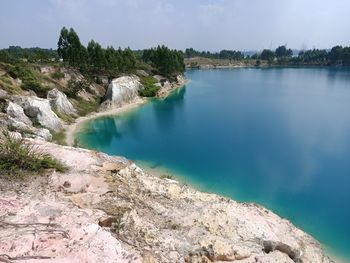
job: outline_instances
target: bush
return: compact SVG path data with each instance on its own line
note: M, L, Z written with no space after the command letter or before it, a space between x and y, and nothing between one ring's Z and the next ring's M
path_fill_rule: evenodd
M66 134L64 130L61 130L57 132L51 131L52 137L52 141L55 142L60 145L66 145Z
M63 92L69 97L72 98L77 98L77 93L82 90L91 91L90 89L90 85L91 83L85 80L69 80L68 85L68 89Z
M29 80L24 80L22 85L21 87L26 90L31 90L35 92L39 97L46 97L48 89L48 88L43 86L42 84L35 80L31 80L31 79Z
M42 97L46 97L46 94L48 90L48 88L43 86L39 81L36 72L32 69L24 65L17 65L15 66L11 66L8 68L8 72L11 77L16 79L17 78L21 79L22 81L22 85L21 87L26 90L31 90L35 92L38 96Z
M2 130L0 134L0 175L5 176L11 178L23 178L25 174L24 172L39 172L45 169L51 168L61 172L67 171L67 167L57 160L48 154L44 153L37 149L32 145L26 142L22 139L15 138L10 132L6 130Z
M156 96L158 91L159 91L160 87L155 85L158 81L153 77L152 76L148 76L146 77L142 77L141 80L142 85L143 83L144 89L139 90L139 95L143 97L152 97Z
M94 101L88 101L81 99L79 99L78 104L78 113L80 116L84 116L92 112L93 112L97 111L100 105L100 103L99 99L95 99Z
M51 78L58 80L62 79L63 77L64 79L65 74L61 72L57 71L58 72L54 72L50 74Z

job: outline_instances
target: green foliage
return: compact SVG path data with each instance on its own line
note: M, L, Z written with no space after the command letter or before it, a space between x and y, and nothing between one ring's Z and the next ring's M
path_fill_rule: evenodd
M51 72L50 77L54 79L59 80L63 78L64 78L65 74L63 72L57 71L52 73Z
M40 151L30 144L21 139L16 138L10 134L7 130L2 130L0 137L0 175L5 176L11 178L21 178L25 175L24 172L41 172L42 170L52 168L58 171L63 172L67 170L67 167L49 155Z
M92 101L88 101L81 99L79 99L78 102L78 113L80 116L84 116L92 112L94 112L98 110L100 103L99 99L96 99Z
M106 64L105 52L102 48L101 45L93 40L91 40L88 44L87 48L88 56L88 64L94 71L100 70L103 68L105 68Z
M287 58L292 57L293 53L294 52L290 49L287 49L285 45L283 46L279 46L275 51L275 53L277 58Z
M46 63L58 60L58 55L56 50L50 49L44 49L36 47L37 48L22 48L18 46L10 46L10 47L6 49L0 50L0 61L1 61L12 64L24 60L33 63Z
M84 90L89 91L90 89L91 82L88 81L84 79L85 80L69 80L67 88L64 92L68 97L73 98L77 98L77 94L82 90Z
M23 64L19 64L15 66L11 66L7 67L8 73L12 78L18 78L22 80L22 88L26 90L31 90L35 92L38 96L42 97L46 97L46 94L48 90L48 88L42 85L40 82L36 72L31 68Z
M272 62L273 61L275 57L275 53L272 51L268 49L264 49L261 54L260 57L260 59L270 61L268 62Z
M25 80L24 82L23 80L22 88L26 90L31 90L35 92L39 97L46 97L47 92L49 89L41 84L41 83L35 80Z
M240 60L244 59L244 55L243 53L239 51L229 50L222 50L219 52L212 53L208 51L199 51L195 50L192 48L187 48L184 54L186 58L198 57L202 57L216 59L225 59Z
M69 31L64 26L61 31L58 43L58 47L57 51L59 56L63 58L63 60L69 64L70 66L79 68L82 70L86 70L87 56L87 52L86 48L82 45L78 36L72 27Z
M350 64L350 47L334 46L328 54L329 63L333 65L340 65L349 66Z
M169 77L179 73L183 73L185 70L183 55L181 51L174 50L170 50L170 49L164 46L159 46L153 50L153 48L145 50L144 51L142 58L145 62L149 63L156 68L157 71L162 75Z
M146 76L148 77L141 77L141 83L142 83L144 87L145 88L139 91L139 95L143 97L152 97L156 96L157 92L159 91L160 87L155 85L157 82L157 80L151 76Z
M66 145L66 135L65 130L61 130L57 132L53 131L51 131L52 137L52 141L53 141L60 145Z
M69 124L72 123L73 123L74 119L72 116L59 111L54 111L57 116L64 121Z

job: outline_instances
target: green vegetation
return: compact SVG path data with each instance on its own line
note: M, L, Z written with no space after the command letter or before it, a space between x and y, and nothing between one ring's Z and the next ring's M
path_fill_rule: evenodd
M42 63L51 63L58 60L59 59L57 51L52 49L46 49L35 47L37 48L22 48L18 46L10 46L10 47L6 49L0 50L0 60L7 63L12 63L12 64L17 62Z
M148 77L141 77L141 82L145 88L139 91L140 96L145 97L152 97L156 96L157 92L159 91L160 87L154 84L158 82L154 77L150 76L146 76Z
M65 130L61 130L57 132L53 131L50 131L52 135L52 141L53 141L60 145L64 145L68 144L66 142L66 134Z
M22 64L17 64L13 66L11 65L10 64L7 68L8 73L11 77L15 79L17 78L22 80L22 85L21 87L25 90L31 90L35 92L38 96L42 97L46 97L46 94L48 90L48 88L42 85L38 77L38 73L36 72L30 67L26 65Z
M212 53L208 51L202 51L202 52L194 50L193 48L187 48L184 54L186 58L197 57L203 57L217 59L225 59L240 60L244 59L244 55L243 53L239 51L229 50L222 50L219 52Z
M89 42L87 48L82 45L78 36L72 28L69 30L64 27L61 31L58 43L58 48L57 52L64 62L73 67L78 68L84 73L93 73L108 72L113 75L113 72L130 72L136 69L137 60L133 51L129 48L122 50L120 47L117 51L112 47L108 47L104 50L99 43L92 40Z
M223 50L217 53L212 53L208 51L197 51L192 48L187 48L184 54L186 58L201 57L215 59L228 59L240 61L241 60L247 61L251 60L255 60L255 65L258 66L267 65L262 63L262 61L268 62L269 65L309 65L332 66L350 66L350 47L335 46L330 50L320 49L316 49L301 51L297 56L293 56L293 51L284 45L279 47L274 51L269 49L265 49L260 53L253 54L253 55L244 57L242 53L238 51L228 50Z
M158 73L167 77L171 77L178 73L182 73L185 71L185 67L183 57L183 52L175 50L171 50L164 46L159 46L155 48L148 49L143 52L142 58L146 63L150 63L156 70Z
M69 97L72 98L77 98L77 94L82 90L90 91L90 87L91 83L86 80L69 80L67 89L63 92Z
M63 76L65 76L63 72L57 71L52 73L51 72L50 77L54 79L59 80L63 78L65 77Z
M76 108L78 108L78 113L80 116L84 116L92 112L97 111L97 108L98 110L100 104L100 100L99 98L95 98L95 100L91 101L87 101L82 99L78 99L78 103L76 103L80 106Z
M13 136L7 130L2 130L0 137L0 176L7 177L11 179L18 178L22 178L25 176L25 172L40 172L46 169L55 169L60 172L63 172L67 170L67 167L54 158L48 154L42 152L22 139L18 139Z

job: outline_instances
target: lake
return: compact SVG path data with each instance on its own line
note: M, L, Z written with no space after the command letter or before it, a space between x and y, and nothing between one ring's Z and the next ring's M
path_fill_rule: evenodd
M295 224L317 238L330 252L350 259L350 68L278 68L258 69L247 69L203 70L192 70L185 73L191 82L164 100L155 99L136 109L119 116L103 117L87 122L84 130L77 135L81 145L115 155L121 155L133 160L142 165L146 165L175 174L181 180L194 185L199 189L224 195L236 200L256 202L291 220Z

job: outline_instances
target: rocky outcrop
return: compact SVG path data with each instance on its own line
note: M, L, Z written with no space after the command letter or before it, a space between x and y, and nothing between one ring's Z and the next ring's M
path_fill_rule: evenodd
M158 97L163 98L167 97L174 89L184 86L186 84L187 80L184 75L180 74L176 76L176 81L171 82L167 79L159 75L153 76L160 82L156 84L160 87L160 89L157 95Z
M7 106L6 108L6 112L8 115L9 116L15 119L20 122L22 122L27 125L32 125L32 121L26 116L22 107L17 104L13 103L14 102L9 101Z
M52 136L49 130L45 128L37 128L30 125L28 125L9 116L5 116L4 118L0 119L0 127L6 128L8 129L15 130L23 135L23 137L31 138L35 138L42 139L47 141L51 141L52 140Z
M59 130L63 128L61 121L56 114L52 111L49 100L36 97L32 96L27 97L23 96L14 96L13 99L16 103L20 105L24 110L25 115L29 117L33 122L35 124L39 124L42 126L52 130Z
M68 99L66 95L57 89L56 88L54 89L49 91L47 95L48 100L49 100L51 107L54 111L62 113L68 115L77 116L77 112L70 101Z
M105 96L105 100L100 107L103 109L120 107L128 103L130 103L138 98L138 92L142 86L138 77L136 76L123 76L113 80L109 85Z
M46 177L37 178L21 188L11 187L0 181L0 189L3 193L0 199L0 215L2 219L0 231L0 249L2 256L7 255L12 258L29 257L47 257L50 262L68 262L72 260L88 262L221 262L287 262L312 262L323 263L332 262L324 253L318 242L285 219L262 207L255 204L241 203L213 194L199 192L174 180L157 178L143 171L133 163L121 157L112 157L102 153L68 147L64 147L41 141L31 141L38 147L54 155L70 167L70 171L64 174L53 172ZM18 189L14 193L11 189Z

